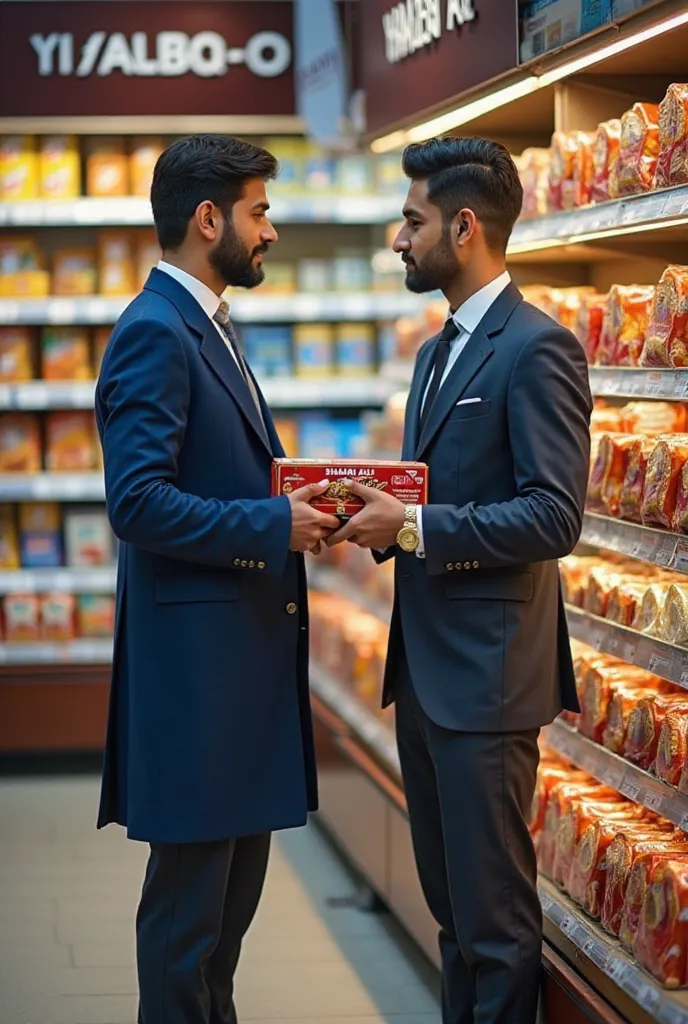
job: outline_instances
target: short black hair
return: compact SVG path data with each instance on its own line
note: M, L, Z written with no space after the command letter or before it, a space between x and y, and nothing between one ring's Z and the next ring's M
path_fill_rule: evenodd
M449 223L462 207L471 208L483 226L486 242L492 251L505 252L515 222L522 210L523 190L515 164L505 147L497 143L480 138L440 136L422 143L409 145L403 153L402 166L405 174L412 179L428 180L428 199L441 210L445 224Z
M186 236L189 222L200 203L209 200L219 207L228 216L234 203L242 196L245 185L251 179L269 180L275 178L279 169L278 161L266 150L235 138L214 134L202 134L176 140L160 155L154 170L150 196L156 230L160 246L163 250L179 248Z

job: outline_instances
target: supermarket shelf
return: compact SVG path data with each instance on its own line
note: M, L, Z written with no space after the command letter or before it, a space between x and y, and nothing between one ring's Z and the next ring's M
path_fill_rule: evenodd
M146 226L154 224L149 199L134 197L108 198L81 197L73 200L36 200L0 203L0 226L25 227L76 226ZM270 199L270 218L275 224L287 223L362 224L383 224L400 219L404 196L386 195L317 196L309 195L295 195L290 197L274 196Z
M660 529L651 528L594 513L585 512L581 539L582 543L595 547L605 548L640 560L679 572L688 573L688 537L676 534Z
M372 374L368 376L315 379L303 379L295 377L267 378L260 381L266 400L272 408L306 408L383 406L395 389L394 383L382 377ZM90 409L94 407L95 382L52 382L32 381L13 384L0 384L0 410Z
M105 497L104 479L102 473L64 474L43 472L35 474L12 474L0 475L0 501L102 501Z
M561 721L556 721L544 731L544 739L551 747L602 782L618 790L629 799L644 806L688 831L688 797L680 793L674 788L594 742Z
M548 880L540 877L538 885L544 917L569 940L582 956L590 962L660 1024L688 1024L688 993L667 991L630 956L620 943L608 935L594 922L587 918L577 906Z
M39 642L33 643L7 643L0 645L0 664L19 665L44 664L48 663L63 664L109 664L112 660L112 649L113 643L111 639L102 640L78 640L62 643Z
M512 234L507 256L515 256L536 251L573 245L609 238L620 238L627 234L637 236L645 228L652 228L653 232L660 226L675 227L677 222L688 224L688 185L591 205L574 210L518 222Z
M592 393L596 397L649 398L672 401L688 399L688 370L661 370L603 367L591 367L589 373Z
M613 655L628 663L650 671L661 677L688 689L688 649L681 648L597 616L576 607L567 605L567 619L571 636L599 651Z
M107 566L98 568L21 569L0 571L0 595L19 592L24 593L64 592L78 594L114 594L116 583L116 566Z
M400 765L393 731L332 676L321 667L311 661L310 672L311 689L325 704L341 718L344 722L377 756L385 768L396 776L400 776Z
M327 593L336 593L339 597L343 597L382 621L386 625L390 623L392 607L390 603L370 595L364 586L359 586L348 578L345 573L327 566L318 565L317 560L309 560L308 571L308 583L313 589Z
M422 307L418 297L404 292L375 292L371 292L276 295L271 294L261 295L238 294L232 297L232 318L237 323L258 323L377 320L395 319L400 316L416 314ZM107 325L115 322L131 300L131 297L54 297L19 299L0 299L0 325L31 324Z

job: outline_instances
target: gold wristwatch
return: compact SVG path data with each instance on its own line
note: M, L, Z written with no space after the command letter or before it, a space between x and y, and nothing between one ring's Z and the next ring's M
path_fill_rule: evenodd
M405 553L412 553L416 551L420 542L420 532L418 527L417 510L417 506L413 505L405 505L405 520L397 536L397 544Z

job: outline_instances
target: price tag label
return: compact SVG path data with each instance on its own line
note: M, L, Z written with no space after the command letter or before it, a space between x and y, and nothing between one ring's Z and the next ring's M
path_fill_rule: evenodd
M670 374L666 375L658 371L647 373L645 380L644 389L644 395L647 397L659 397L665 395L668 387L667 378L671 378ZM673 393L673 380L670 380L671 388L671 393Z
M591 936L587 940L582 947L582 951L588 956L590 960L598 966L601 970L606 971L610 955L608 948L599 940Z
M650 657L648 667L649 671L664 678L671 679L675 673L673 671L674 667L673 657L660 651L654 651Z
M659 813L663 805L664 800L664 796L661 792L655 791L650 791L645 793L644 805L651 810Z
M682 538L677 541L672 567L672 568L679 572L688 573L688 539Z
M613 760L602 765L598 773L601 781L615 789L619 789L624 778L625 766L618 764Z
M665 998L658 1010L657 1020L662 1024L688 1024L688 1008L685 1009L669 1001Z
M623 642L621 656L623 660L629 663L633 663L636 656L637 646L637 641L633 640L627 640Z
M668 567L673 561L676 553L677 539L668 534L660 538L659 544L654 556L656 564Z
M609 977L619 985L628 965L623 961L616 957L610 956L608 963L606 972Z
M654 1013L658 1007L660 1002L660 995L659 991L646 983L639 989L637 998L641 1007L649 1012Z
M674 386L674 398L681 400L688 398L688 370L680 370L675 373Z
M58 324L68 324L78 322L77 313L77 303L71 300L57 299L48 302L46 312L46 318L49 323Z
M589 643L598 652L602 651L605 646L606 632L604 629L598 628L592 628L590 632Z
M654 560L661 538L654 534L643 532L634 537L629 547L629 552L631 556L642 560L652 562Z
M25 409L44 409L49 407L49 400L50 390L46 384L36 383L31 382L17 387L16 392L16 403L18 408Z
M688 812L683 814L679 823L679 827L684 831L688 831Z
M8 385L0 385L0 409L7 409L11 408L12 402L12 391Z
M572 933L576 925L576 921L574 917L570 914L566 914L566 915L561 922L560 927L562 932L568 936Z
M620 787L620 792L632 801L636 802L641 791L639 787L632 778L625 777L622 781Z

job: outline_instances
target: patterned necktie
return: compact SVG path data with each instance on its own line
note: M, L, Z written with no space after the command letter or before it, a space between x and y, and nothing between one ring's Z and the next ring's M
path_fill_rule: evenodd
M460 332L452 316L446 322L436 347L433 365L434 370L422 410L420 420L420 431L423 432L429 416L437 397L448 362L452 343L458 336Z
M267 432L258 393L251 375L248 371L239 343L229 316L229 305L225 300L221 300L220 304L214 315L213 319L219 324L228 347L233 354L253 400L266 436Z

